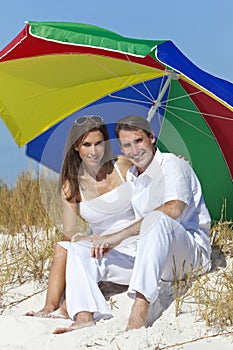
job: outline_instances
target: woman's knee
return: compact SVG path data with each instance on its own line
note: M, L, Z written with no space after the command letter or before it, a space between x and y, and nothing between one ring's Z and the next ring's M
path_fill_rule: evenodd
M54 248L54 258L57 257L62 258L60 257L65 257L66 259L67 254L67 250L60 245L59 243L55 243Z

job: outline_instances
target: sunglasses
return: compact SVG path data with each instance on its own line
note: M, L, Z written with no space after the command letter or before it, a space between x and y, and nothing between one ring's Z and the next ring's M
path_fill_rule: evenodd
M103 119L102 117L97 115L98 116L94 115L89 115L85 116L81 116L77 118L74 122L75 124L79 125L79 126L84 124L88 121L92 121L93 122L97 125L103 124Z

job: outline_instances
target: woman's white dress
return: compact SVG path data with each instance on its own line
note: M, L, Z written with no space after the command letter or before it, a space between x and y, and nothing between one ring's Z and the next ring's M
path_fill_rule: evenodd
M107 318L111 317L111 312L107 303L101 291L98 286L98 282L103 281L109 281L124 285L128 285L131 277L136 249L137 239L133 237L125 240L118 246L103 257L97 259L91 257L91 243L86 241L76 242L59 242L59 244L67 250L66 281L66 295L67 311L72 320L76 314L81 311L88 311L94 313L94 319ZM82 200L78 205L80 214L90 225L94 233L99 234L109 234L131 225L135 220L135 214L131 204L132 189L130 184L124 181L120 173L122 184L111 191L89 201Z

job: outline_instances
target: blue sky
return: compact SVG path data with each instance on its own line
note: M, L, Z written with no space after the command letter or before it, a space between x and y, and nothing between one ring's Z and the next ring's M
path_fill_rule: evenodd
M26 0L8 0L1 3L0 18L0 50L19 33L27 20L40 21L69 21L87 23L97 25L119 33L124 36L146 39L170 39L190 60L201 68L214 75L233 82L233 47L232 43L233 27L232 21L233 5L233 0L197 0L193 1L181 0L119 0L115 1L107 0L42 0L38 1ZM19 149L0 118L0 178L9 183L13 184L19 173L31 166L35 167L35 163L24 155L24 148Z

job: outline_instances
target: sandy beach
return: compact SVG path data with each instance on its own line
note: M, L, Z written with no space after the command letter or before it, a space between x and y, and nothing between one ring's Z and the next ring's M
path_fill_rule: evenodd
M196 311L196 306L192 299L186 298L182 306L182 312L177 318L175 315L175 303L173 295L174 288L171 282L161 282L159 298L150 310L148 321L152 326L127 332L124 331L132 302L128 297L124 288L110 284L103 285L103 291L112 308L113 317L109 320L97 322L95 326L85 328L64 334L57 335L51 334L56 327L70 325L71 320L28 317L22 315L26 312L32 310L38 310L42 307L45 297L45 291L40 291L47 287L32 282L17 286L13 286L7 290L7 301L9 305L2 313L0 317L0 350L39 350L44 349L55 350L64 349L68 350L79 349L108 350L130 349L140 350L149 349L157 350L161 349L210 350L216 349L229 350L233 348L233 330L228 328L223 331L227 335L219 335L220 331L206 326L205 322L200 320ZM15 303L17 300L22 302Z

